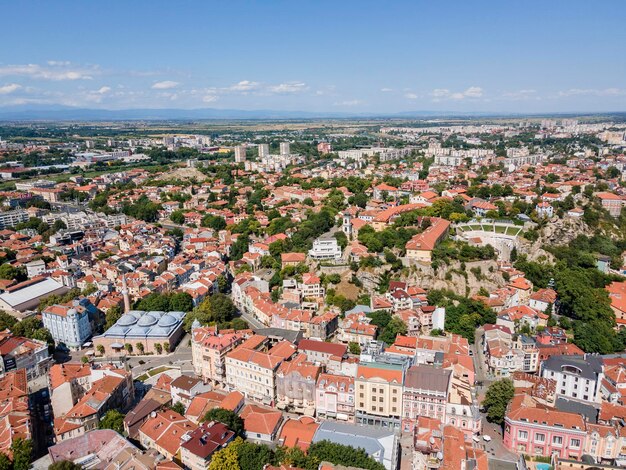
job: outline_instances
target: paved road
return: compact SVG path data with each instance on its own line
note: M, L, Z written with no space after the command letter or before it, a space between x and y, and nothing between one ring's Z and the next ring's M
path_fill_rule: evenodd
M128 366L132 371L134 379L153 368L165 365L171 365L180 367L182 372L189 372L193 370L191 348L189 344L190 339L190 335L186 334L179 343L174 352L164 356L134 356L128 359ZM140 360L145 363L140 364Z
M247 322L251 327L254 330L265 328L267 327L263 324L257 319L252 315L244 312L242 311L240 314L241 318Z

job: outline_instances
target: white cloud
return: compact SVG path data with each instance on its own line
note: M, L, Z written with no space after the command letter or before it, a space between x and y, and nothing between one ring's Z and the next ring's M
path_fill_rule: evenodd
M107 86L103 86L96 92L100 94L105 94L110 92L111 90L111 88Z
M71 62L69 61L60 61L50 60L46 62L48 63L47 64L51 66L67 66L71 65Z
M21 88L22 88L22 86L18 84L12 83L13 84L8 84L1 86L0 87L0 94L9 94L14 92Z
M363 102L363 101L356 99L352 100L349 100L333 103L333 106L343 106L347 107L358 106L364 103Z
M567 90L558 92L558 96L563 97L584 95L599 96L619 96L626 95L626 90L621 89L617 88L593 89L580 89L575 88Z
M47 67L36 64L10 65L0 66L0 76L23 76L38 79L58 81L65 80L89 80L93 78L93 75L97 73L97 67L85 68L80 68L70 67L70 62L56 62L50 61L54 64Z
M168 80L164 80L166 81L157 82L153 84L151 88L160 90L171 89L176 87L180 84L179 83L174 81Z
M219 97L215 95L209 94L210 95L206 95L202 98L203 102L208 103L214 102L218 100L219 98Z
M272 93L282 94L289 93L296 93L308 90L307 84L303 82L288 82L277 85L268 87L268 91Z
M431 96L433 96L433 101L450 100L462 100L468 98L474 99L483 97L483 91L481 87L472 86L461 92L452 92L448 89L435 89L431 92Z
M502 93L501 97L508 100L518 101L519 100L538 100L542 99L538 96L536 96L536 90L532 89L523 89L515 91Z
M390 92L394 91L393 90L392 88L388 88L384 87L386 88L381 88L380 91L385 93Z
M227 90L231 91L240 92L247 92L255 90L259 88L260 84L257 82L247 80L243 80L227 88Z
M407 93L403 96L408 99L414 100L418 98L418 95L414 93Z

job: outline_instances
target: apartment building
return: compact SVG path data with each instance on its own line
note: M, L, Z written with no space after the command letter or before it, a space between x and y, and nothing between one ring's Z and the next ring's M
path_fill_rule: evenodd
M275 403L276 397L276 372L285 357L273 354L274 348L267 350L268 338L260 335L254 335L226 355L226 388L231 391L238 390L248 399L270 405ZM294 346L292 354L296 351Z
M181 463L187 468L191 470L208 470L212 455L217 451L227 446L235 437L235 433L229 429L223 423L211 421L203 423L196 429L182 436L182 443L180 447L180 451Z
M540 375L545 378L549 378L555 380L557 384L556 389L557 396L577 400L587 401L596 403L601 401L601 384L604 378L604 367L601 356L587 354L580 356L551 356L541 363Z
M375 362L359 364L355 381L355 414L357 423L395 428L399 428L402 414L402 399L404 376L404 367L400 365Z
M277 400L276 405L278 409L289 409L295 412L309 416L314 416L315 412L315 402L316 382L323 368L308 361L306 354L299 354L290 361L285 361L281 363L276 372L276 388Z
M45 328L49 330L56 343L62 343L71 349L78 349L91 337L92 331L88 311L73 305L54 305L46 308L42 312L42 320Z
M354 377L326 373L322 373L318 378L316 386L315 400L316 416L320 419L332 419L354 423L355 417L355 381Z
M195 430L198 427L179 414L171 410L157 411L139 428L139 441L145 449L154 449L166 458L180 460L181 453L180 450L183 436L187 435Z
M402 398L403 406L403 421L413 423L421 416L437 419L445 423L446 408L451 382L451 371L446 369L441 369L426 365L417 365L409 368L405 374L404 389Z
M226 355L240 344L244 339L242 334L235 332L223 334L219 333L216 327L200 327L196 325L192 329L192 362L194 369L194 373L201 378L214 384L225 382L225 367Z
M322 236L314 241L312 249L308 253L309 257L318 261L334 261L341 259L342 253L341 247L338 244L337 239L331 236Z

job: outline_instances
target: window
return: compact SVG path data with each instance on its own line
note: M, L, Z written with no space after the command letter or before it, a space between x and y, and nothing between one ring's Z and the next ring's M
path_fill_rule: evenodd
M535 442L541 443L545 442L545 436L546 435L537 433L536 435L535 433Z
M576 448L580 448L580 439L570 439L570 447Z
M519 430L518 433L518 439L523 440L527 440L528 438L528 432L523 430Z
M562 445L563 440L561 436L553 436L553 437L552 441L553 445Z

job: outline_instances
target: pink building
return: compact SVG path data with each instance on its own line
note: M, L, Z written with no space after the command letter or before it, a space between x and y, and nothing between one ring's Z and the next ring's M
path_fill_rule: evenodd
M334 419L343 421L354 422L355 412L355 391L354 378L346 376L324 373L319 376L317 381L315 403L317 417L323 419Z
M514 398L505 420L504 445L509 449L515 452L533 455L550 456L555 453L562 458L580 460L584 452L587 434L584 420L582 416L578 414L563 412L551 409L535 408L523 402L525 396L519 395Z

